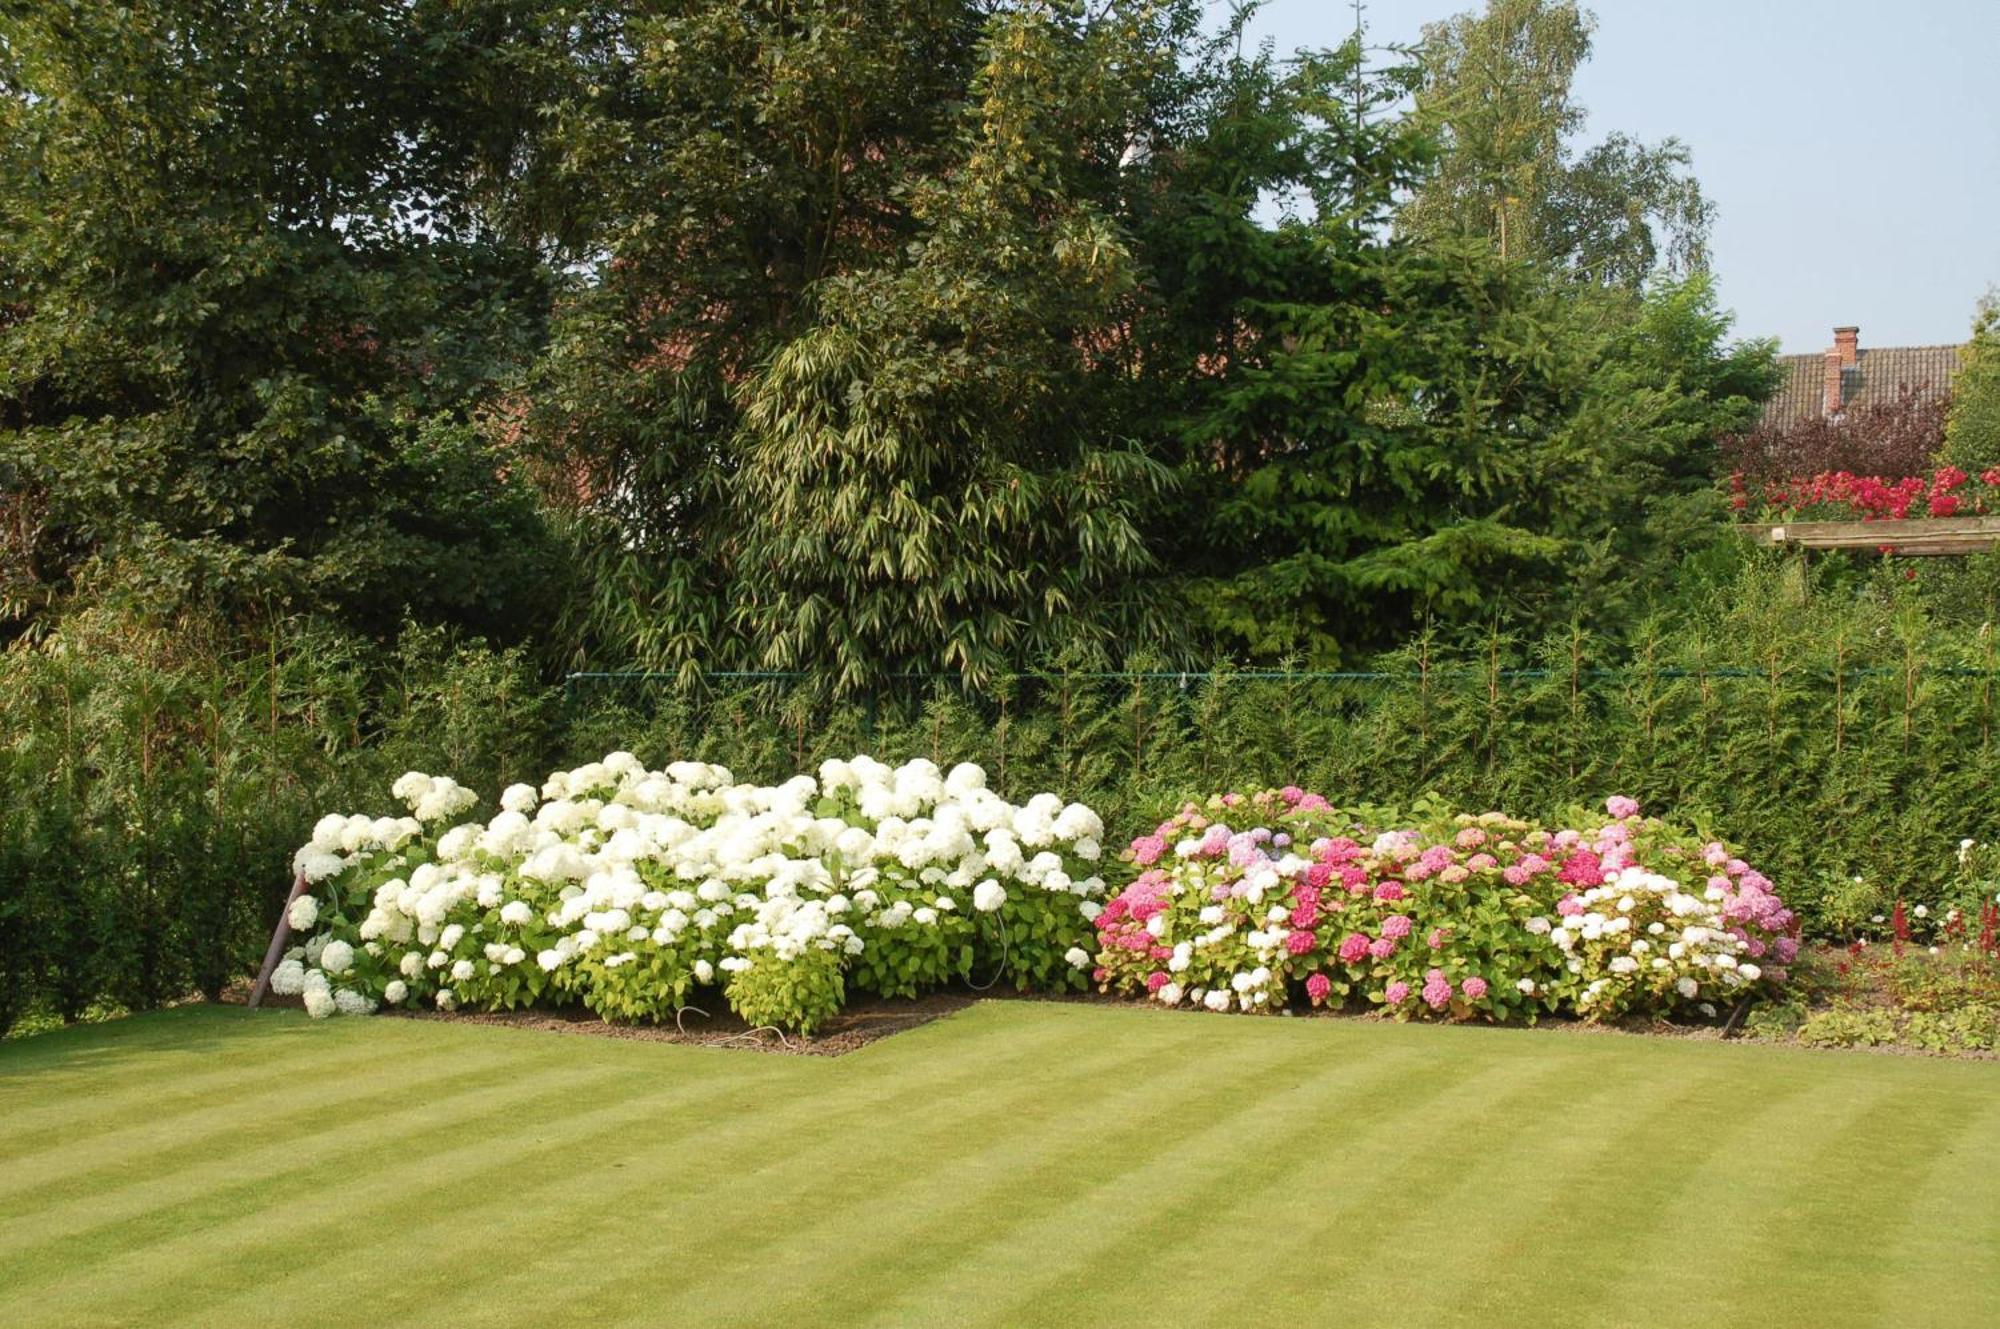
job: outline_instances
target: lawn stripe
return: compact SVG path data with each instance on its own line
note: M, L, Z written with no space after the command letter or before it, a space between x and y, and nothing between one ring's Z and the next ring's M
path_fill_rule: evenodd
M1491 1187L1494 1164L1505 1164L1518 1133L1491 1131L1493 1123L1546 1122L1526 1137L1539 1156L1543 1139L1562 1134L1561 1119L1588 1113L1618 1089L1591 1075L1599 1050L1572 1046L1541 1056L1519 1057L1513 1031L1455 1030L1443 1036L1463 1040L1470 1054L1490 1059L1492 1070L1441 1102L1426 1104L1356 1135L1336 1120L1314 1148L1286 1152L1281 1165L1264 1168L1261 1189L1240 1195L1214 1221L1225 1230L1238 1230L1254 1220L1242 1207L1252 1199L1265 1210L1266 1223L1277 1230L1258 1239L1254 1251L1269 1268L1312 1271L1297 1292L1301 1311L1337 1320L1353 1303L1354 1288L1368 1287L1370 1300L1406 1315L1440 1312L1457 1302L1450 1275L1459 1256L1453 1244L1481 1227L1474 1217ZM1189 1314L1212 1323L1256 1314L1265 1290L1258 1275L1246 1269L1247 1279L1216 1280L1181 1299ZM1551 1169L1543 1161L1499 1190L1506 1201L1532 1210L1551 1198ZM1666 1097L1624 1133L1635 1136L1657 1129L1701 1088L1682 1084L1679 1095ZM1662 1073L1653 1078L1663 1088L1675 1087L1675 1077ZM1420 1262L1403 1257L1409 1249L1426 1253Z
M1061 1302L1043 1308L1037 1320L1081 1311L1083 1290L1100 1303L1145 1305L1150 1297L1153 1315L1211 1324L1266 1311L1271 1277L1279 1271L1312 1271L1310 1286L1322 1283L1323 1232L1338 1228L1342 1251L1405 1210L1419 1185L1411 1167L1454 1137L1476 1138L1476 1116L1487 1109L1534 1111L1562 1068L1535 1060L1492 1056L1470 1038L1440 1046L1426 1075L1405 1075L1346 1112L1301 1112L1296 1126L1235 1159L1207 1192L1175 1198L1140 1191L1126 1196L1122 1217L1128 1249L1146 1229L1203 1232L1204 1256L1197 1271L1166 1289L1140 1265L1110 1253L1093 1269L1068 1261L1074 1272ZM1294 1246L1286 1242L1307 1227L1311 1234ZM1016 1300L1012 1307L1025 1317L1029 1304Z
M1037 1197L1060 1193L1058 1182L1127 1135L1175 1129L1142 1110L1157 1098L1146 1068L1212 1044L1193 1020L1164 1043L1123 1044L1116 1061L1086 1060L1058 1067L971 1115L929 1116L915 1123L893 1122L870 1150L834 1162L828 1198L801 1210L806 1220L764 1240L764 1258L748 1269L700 1258L710 1250L746 1236L732 1229L718 1232L688 1254L695 1277L678 1283L658 1309L699 1318L744 1302L780 1316L792 1312L830 1322L844 1319L838 1294L845 1286L890 1286L906 1281L936 1254L946 1233L961 1227L969 1214L983 1229L1007 1222L1008 1209L995 1207L995 1196L1016 1191ZM1248 1042L1201 1061L1218 1078L1249 1072L1288 1076L1319 1056L1316 1048L1298 1047L1276 1062L1271 1049ZM631 1272L576 1304L584 1314L609 1317L630 1300ZM785 1207L799 1200L793 1185L779 1191L760 1183L758 1199ZM1094 1087L1086 1118L1077 1109L1079 1080ZM934 1159L930 1167L903 1166L902 1159ZM1123 1131L1107 1130L1106 1120L1123 1124Z
M1207 1086L1199 1066L1160 1089L1164 1098L1184 1097L1198 1118L1212 1101L1226 1103L1238 1096L1254 1100L1262 1129L1247 1133L1228 1120L1211 1120L1193 1137L1163 1141L1058 1210L1021 1226L1012 1237L1014 1249L1043 1252L1031 1269L1006 1279L992 1256L968 1264L936 1283L905 1291L904 1300L885 1309L877 1322L969 1312L965 1323L998 1325L1059 1322L1092 1306L1128 1307L1135 1317L1181 1322L1179 1309L1205 1278L1216 1278L1225 1263L1211 1257L1225 1239L1221 1217L1246 1177L1255 1177L1260 1166L1288 1167L1327 1148L1319 1132L1325 1114L1337 1112L1359 1142L1401 1131L1409 1114L1479 1084L1497 1071L1488 1061L1455 1055L1445 1048L1399 1047L1380 1038L1386 1026L1350 1026L1329 1046L1317 1030L1300 1021L1299 1031L1328 1061L1327 1073L1280 1089L1254 1078L1249 1085ZM1203 1258L1163 1280L1150 1262L1120 1259L1120 1254L1158 1249L1170 1242L1188 1242ZM1329 1099L1329 1078L1358 1073L1359 1083ZM1251 1264L1242 1270L1251 1277L1270 1272ZM1268 1236L1268 1224L1256 1219L1255 1230Z
M414 1072L386 1071L379 1055L355 1063L355 1070L370 1062L375 1073L365 1078L346 1070L267 1082L257 1093L236 1094L221 1105L178 1103L151 1120L75 1136L65 1133L56 1143L25 1158L11 1160L0 1174L0 1216L12 1211L19 1200L31 1197L39 1206L80 1193L99 1195L131 1180L135 1167L144 1175L169 1175L180 1161L194 1164L212 1156L218 1143L236 1151L271 1138L366 1126L373 1111L427 1098L467 1079L483 1082L534 1066L537 1060L530 1050L468 1047L443 1057L431 1056Z
M842 1175L856 1176L865 1190L873 1168L865 1153L914 1121L947 1135L1014 1118L1046 1089L1034 1074L1004 1075L1000 1064L976 1064L915 1091L885 1095L873 1089L837 1103L792 1101L767 1105L726 1133L675 1140L670 1151L647 1160L655 1166L615 1179L605 1167L565 1173L572 1182L623 1181L619 1190L592 1189L591 1217L565 1226L565 1239L609 1257L644 1218L676 1210L700 1212L703 1194L720 1190L730 1198L754 1196L762 1208L784 1213L814 1212L830 1203L811 1192L840 1186ZM530 1249L496 1286L466 1289L466 1293L422 1302L422 1312L473 1325L492 1305L530 1304L559 1287L560 1299L547 1313L589 1319L591 1289L631 1274L649 1280L658 1277L645 1259L600 1258L584 1270L549 1267L563 1260L562 1249L530 1244ZM1109 1084L1135 1068L1147 1053L1126 1048L1095 1048L1078 1028L1063 1028L1061 1043L1028 1059L1009 1058L1025 1071L1041 1065L1080 1067ZM685 1270L727 1266L727 1254L745 1239L725 1219L706 1216L681 1230L665 1229L672 1246L655 1256ZM524 1225L519 1208L492 1221ZM967 1114L960 1100L971 1095L975 1110ZM912 1067L936 1066L943 1059L935 1056ZM699 1162L694 1168L672 1166L684 1159ZM526 1219L530 1233L544 1220ZM907 1101L916 1111L897 1111Z
M348 1048L333 1028L298 1031L340 1049L322 1059L304 1060L320 1049L302 1045L296 1038L250 1041L217 1053L195 1054L160 1050L135 1038L128 1054L138 1059L123 1067L91 1066L68 1075L30 1065L0 1063L11 1093L0 1099L0 1112L10 1129L0 1140L0 1163L12 1163L59 1144L79 1142L94 1134L153 1119L162 1113L209 1106L214 1100L255 1092L276 1079L298 1073L306 1066L328 1076L369 1068L384 1056L384 1048L364 1046ZM42 1107L10 1106L7 1099L47 1101ZM133 1023L118 1020L103 1027L113 1028ZM67 1035L52 1033L37 1038L56 1039ZM283 1020L287 1017L270 1012L268 1018Z
M882 1251L875 1231L866 1233L879 1250L853 1263L849 1282L858 1292L841 1304L855 1322L932 1322L967 1319L998 1304L1000 1323L1029 1323L1041 1291L1022 1292L1025 1282L1084 1289L1101 1245L1139 1242L1166 1227L1137 1197L1166 1177L1184 1181L1197 1168L1233 1174L1239 1165L1233 1152L1249 1141L1267 1145L1283 1138L1287 1122L1375 1098L1389 1085L1408 1086L1412 1077L1446 1070L1407 1049L1359 1059L1333 1056L1314 1039L1290 1042L1285 1061L1274 1062L1266 1049L1239 1074L1211 1076L1212 1060L1199 1062L1199 1078L1208 1085L1286 1086L1272 1097L1155 1081L1139 1087L1159 1115L1107 1127L1092 1103L1092 1131L1078 1131L1068 1142L1073 1184L1060 1185L1038 1176L1028 1186L1008 1176L948 1207L951 1222L913 1234L906 1245ZM871 1305L858 1300L871 1275L895 1295ZM899 1264L922 1279L890 1277Z
M489 1087L476 1083L439 1097L410 1103L381 1122L357 1121L332 1129L327 1139L296 1145L278 1142L245 1152L218 1152L202 1164L172 1175L143 1175L99 1199L91 1197L40 1222L31 1211L18 1224L33 1231L29 1239L0 1244L0 1285L33 1286L28 1272L39 1259L61 1253L48 1264L146 1258L150 1249L202 1242L202 1235L235 1225L266 1223L269 1212L317 1208L318 1187L343 1187L390 1172L403 1163L397 1151L432 1140L449 1141L523 1108L558 1107L580 1091L612 1085L622 1076L615 1068L579 1075L574 1068L553 1066ZM406 1123L430 1123L383 1141L383 1127ZM476 1095L482 1111L460 1114L451 1109Z
M2000 1169L1993 1166L1994 1145L2000 1141L2000 1095L1957 1095L1964 1114L1953 1131L1939 1134L1915 1175L1897 1178L1908 1199L1903 1225L1889 1240L1879 1240L1879 1302L1910 1326L2000 1325ZM1908 1165L1902 1151L1911 1136L1906 1132L1882 1144L1884 1151ZM1941 1253L1928 1238L1939 1231L1955 1234L1955 1247Z
M130 1315L146 1310L155 1323L169 1322L173 1308L186 1305L190 1323L207 1324L217 1302L233 1294L237 1270L246 1265L278 1271L274 1282L295 1288L307 1302L353 1261L353 1250L375 1232L405 1248L428 1252L435 1268L495 1248L493 1235L464 1217L480 1207L476 1197L500 1186L506 1216L517 1215L536 1202L524 1179L545 1166L556 1174L542 1189L542 1202L569 1206L587 1194L593 1206L603 1200L584 1185L587 1179L620 1168L619 1160L580 1166L580 1160L631 1157L631 1134L676 1106L700 1104L707 1118L723 1105L723 1121L695 1126L688 1136L740 1140L758 1130L759 1084L773 1078L792 1082L770 1101L804 1121L827 1110L811 1089L843 1080L838 1063L710 1051L699 1083L677 1079L666 1097L648 1094L649 1083L632 1084L628 1096L577 1093L573 1109L530 1117L513 1130L420 1154L394 1174L326 1178L345 1209L396 1220L358 1222L349 1212L327 1218L295 1206L225 1225L171 1245L172 1264L127 1280L113 1306ZM862 1079L863 1094L890 1106L931 1096L939 1085L979 1079L985 1067L939 1057L905 1080ZM1006 1063L1028 1067L1047 1057L1047 1046L1077 1037L1056 1024L996 1050ZM540 1227L528 1234L526 1249L550 1250L550 1232ZM663 1057L702 1057L702 1050L654 1048ZM440 1302L444 1290L427 1280L427 1308ZM268 1303L269 1282L256 1300Z
M1771 1246L1800 1197L1828 1184L1833 1177L1814 1166L1829 1147L1829 1137L1876 1130L1903 1109L1881 1081L1855 1076L1821 1077L1806 1067L1773 1066L1753 1081L1740 1073L1748 1067L1718 1065L1711 1070L1718 1090L1682 1131L1693 1152L1643 1168L1615 1196L1606 1191L1580 1194L1561 1214L1574 1235L1571 1255L1590 1271L1595 1297L1582 1298L1559 1323L1581 1326L1723 1323L1766 1308L1781 1308L1790 1323L1825 1325L1854 1321L1813 1315L1798 1302L1796 1292L1822 1280L1819 1272L1842 1243L1816 1221L1789 1271ZM1727 1232L1726 1259L1710 1259L1662 1305L1660 1256L1710 1249L1720 1232ZM1778 1286L1794 1273L1804 1275L1790 1295Z
M1898 1270L1892 1253L1909 1231L1911 1209L1924 1179L1927 1145L1935 1150L1936 1137L1911 1134L1906 1124L1925 1109L1938 1106L1937 1090L1904 1073L1911 1063L1890 1066L1882 1058L1866 1081L1849 1078L1846 1093L1800 1097L1799 1103L1830 1110L1808 1129L1797 1125L1772 1141L1770 1151L1737 1168L1738 1185L1748 1171L1768 1210L1739 1249L1743 1262L1730 1264L1716 1284L1716 1300L1740 1306L1776 1297L1814 1325L1903 1325L1922 1312L1923 1298L1912 1305L1887 1304L1885 1280ZM1996 1274L1992 1251L1953 1242L1960 1254L1975 1261L1984 1255L1989 1278ZM1849 1275L1840 1285L1815 1274L1833 1260ZM1867 1203L1854 1203L1856 1193L1869 1196ZM1933 1267L1933 1275L1943 1276L1949 1268Z

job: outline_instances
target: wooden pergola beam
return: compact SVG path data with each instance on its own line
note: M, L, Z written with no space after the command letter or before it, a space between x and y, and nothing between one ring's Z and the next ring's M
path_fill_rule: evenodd
M1875 550L1890 547L1897 556L1961 556L1990 550L2000 544L2000 516L1979 516L1859 521L1807 521L1739 526L1738 531L1756 543L1810 549L1846 549Z

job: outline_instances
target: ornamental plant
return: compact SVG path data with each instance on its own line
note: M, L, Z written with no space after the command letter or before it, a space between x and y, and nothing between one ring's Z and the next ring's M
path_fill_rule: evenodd
M406 773L391 791L409 807L408 817L326 816L294 860L311 889L291 903L289 921L302 937L273 974L275 991L300 995L314 1017L428 1003L444 1009L580 1003L609 1019L671 1019L701 990L714 988L749 1023L809 1032L838 1010L849 990L904 996L978 974L1051 990L1084 986L1066 956L1090 935L1089 917L1106 886L1095 870L1104 827L1094 811L1043 793L1016 807L987 788L983 769L965 763L944 774L922 759L893 769L864 755L770 787L737 783L723 767L682 761L656 772L622 751L532 786L510 786L491 820L460 820L477 798L447 777Z
M1826 471L1790 479L1768 481L1755 491L1740 471L1730 476L1731 504L1738 511L1756 510L1769 519L1813 518L1843 520L1873 520L1986 514L1994 505L1993 492L2000 487L2000 468L1986 468L1976 479L1963 470L1947 464L1926 475L1889 476L1856 474L1845 470Z
M1456 814L1429 802L1407 819L1379 810L1337 811L1323 797L1291 787L1249 796L1227 794L1185 807L1125 852L1135 876L1097 916L1098 950L1071 960L1089 964L1100 989L1219 1011L1268 1012L1293 1003L1371 1007L1401 1018L1529 1020L1560 1011L1597 1021L1625 1015L1717 1014L1718 1002L1758 994L1784 981L1797 948L1795 921L1765 878L1723 847L1641 816L1634 800L1613 796L1588 830L1539 827L1498 813Z

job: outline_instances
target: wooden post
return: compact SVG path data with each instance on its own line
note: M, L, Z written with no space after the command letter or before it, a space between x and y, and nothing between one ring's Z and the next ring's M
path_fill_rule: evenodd
M271 977L282 956L291 933L289 915L292 904L305 890L307 884L303 871L295 874L295 879L281 912L256 983L249 998L248 1008L256 1009L269 989Z

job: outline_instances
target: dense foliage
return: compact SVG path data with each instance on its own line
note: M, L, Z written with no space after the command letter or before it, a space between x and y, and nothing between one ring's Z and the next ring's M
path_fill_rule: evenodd
M1795 421L1761 422L1742 432L1724 434L1719 442L1719 470L1754 485L1783 484L1819 474L1843 472L1866 476L1905 477L1930 472L1945 440L1948 401L1935 394L1904 387L1886 399L1872 400L1832 418L1820 413Z
M460 820L478 797L451 779L409 771L394 784L411 816L325 816L295 862L309 890L287 905L298 938L271 980L317 1018L416 1004L501 1008L581 1002L605 1018L668 1020L716 989L748 1024L809 1033L840 1009L850 988L905 997L984 971L1028 991L1073 990L1087 970L1100 986L1216 1010L1273 1013L1300 996L1316 1006L1361 997L1400 1015L1419 1009L1504 1021L1564 1010L1595 1019L1717 1010L1782 983L1797 948L1792 917L1765 879L1721 846L1676 835L1620 797L1594 833L1538 830L1495 813L1379 832L1298 789L1191 804L1127 851L1139 875L1107 903L1098 869L1104 826L1092 810L1043 792L1017 808L989 790L980 767L835 759L773 787L738 784L724 768L684 761L654 772L623 751L532 786L510 786L490 821ZM1224 816L1269 823L1232 831Z
M1746 434L1772 381L1770 345L1736 341L1700 263L1708 212L1676 144L1577 151L1572 76L1588 49L1589 15L1568 4L1497 0L1407 52L1255 50L1197 0L693 0L670 6L542 0L330 0L316 5L71 1L0 7L0 789L0 1025L30 1006L62 1016L219 991L254 960L294 847L328 806L354 806L402 769L443 767L483 790L612 749L714 764L772 783L852 750L990 767L997 790L1064 789L1120 824L1153 824L1192 790L1283 782L1511 809L1540 821L1614 786L1757 851L1815 924L1820 882L1904 881L1993 816L1989 675L2000 575L1757 564L1744 574L1712 468L1717 438ZM1953 448L1978 450L1985 392L1968 388L1953 410ZM1379 679L1264 678L1260 671L1373 667ZM570 670L661 672L641 683L559 679ZM1967 383L1992 366L1987 326L1968 361Z
M469 421L482 396L531 350L546 277L520 255L484 242L459 185L475 169L465 106L438 87L475 57L476 43L443 6L158 4L10 6L0 30L0 382L0 487L8 496L0 627L8 636L66 593L121 594L159 616L214 606L241 620L288 606L325 612L375 635L392 633L406 614L513 633L547 606L557 567L530 494L503 476ZM423 62L403 56L413 39L427 50Z
M509 786L490 821L461 820L478 796L449 778L406 772L393 786L411 816L325 816L294 863L311 890L288 904L299 940L272 977L279 994L300 995L315 1018L413 1004L502 1008L580 1002L605 1018L671 1020L703 989L717 989L748 1024L809 1032L839 1010L849 989L903 997L972 978L1055 992L1081 983L1068 955L1086 938L1105 883L1096 872L1105 828L1092 810L1043 792L1017 807L989 791L981 768L963 763L946 774L921 758L893 770L868 757L831 761L773 787L739 783L722 767L683 761L654 772L623 751L533 785Z
M1972 329L1972 337L1961 353L1962 363L1954 382L1942 460L1961 468L1979 472L2000 465L2000 293L1989 293L1980 303Z
M1705 842L1640 815L1634 800L1614 795L1589 830L1540 828L1501 813L1453 814L1441 806L1419 806L1410 814L1341 812L1317 795L1292 786L1251 796L1226 794L1192 805L1133 842L1126 856L1139 874L1095 918L1100 941L1093 976L1102 987L1176 1006L1186 1002L1216 1011L1270 1012L1303 998L1316 1006L1358 1005L1395 1015L1530 1020L1558 1010L1595 1021L1630 1015L1719 1014L1719 1003L1743 1002L1782 984L1798 951L1794 917L1766 879L1718 842Z

